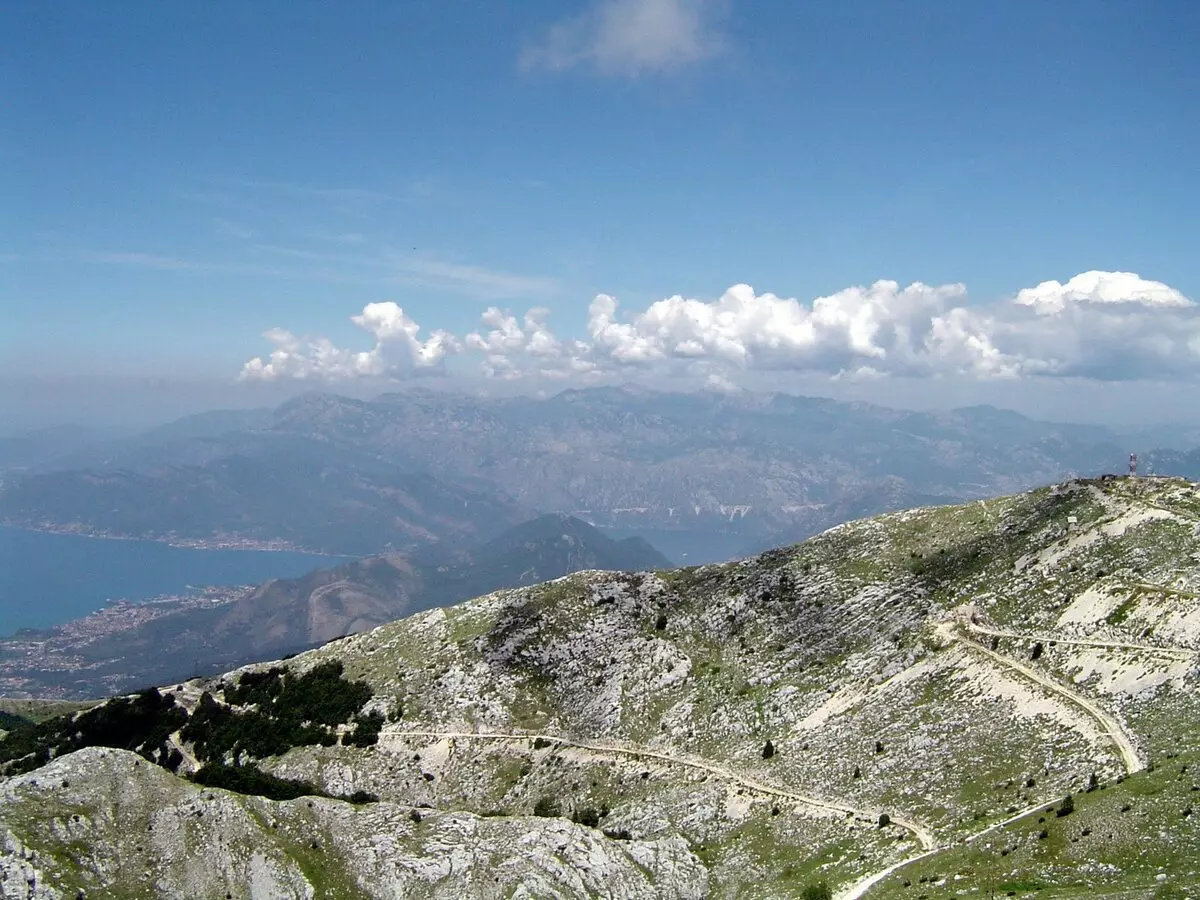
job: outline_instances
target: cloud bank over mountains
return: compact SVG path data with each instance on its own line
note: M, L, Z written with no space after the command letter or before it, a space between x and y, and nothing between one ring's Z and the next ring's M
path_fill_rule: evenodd
M623 317L616 298L600 293L589 304L585 339L561 339L550 329L548 309L535 307L520 315L491 306L483 315L480 329L460 337L439 329L422 338L421 327L393 301L370 303L352 321L375 339L367 351L343 350L324 337L304 338L278 327L265 333L273 351L246 363L241 376L245 381L395 379L441 371L449 356L474 357L486 378L597 381L641 371L693 375L699 380L724 384L739 371L782 371L824 374L833 378L912 377L962 377L983 380L1047 377L1074 377L1108 381L1200 376L1200 305L1167 285L1132 273L1089 271L1061 283L1049 280L996 303L970 304L964 284L902 286L884 279L866 287L851 287L807 304L737 284L711 301L672 296Z

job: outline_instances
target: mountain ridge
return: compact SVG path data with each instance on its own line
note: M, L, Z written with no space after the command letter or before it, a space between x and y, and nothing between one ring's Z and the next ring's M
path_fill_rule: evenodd
M798 897L825 881L843 898L918 896L939 900L1005 884L1019 897L1167 897L1200 885L1200 823L1191 813L1190 771L1200 760L1200 487L1180 479L1087 479L952 507L920 508L840 525L804 543L735 563L644 573L581 572L537 586L508 589L356 634L280 664L262 664L171 688L168 708L247 720L249 691L330 670L371 690L370 699L326 743L304 736L287 752L242 750L241 763L336 796L378 796L364 807L320 799L300 829L293 815L305 801L271 801L208 789L225 810L252 809L331 850L303 859L266 830L250 829L269 855L283 897L336 866L336 882L375 897L399 883L413 896L502 896L513 887L583 897L595 872L624 871L610 854L622 848L650 861L645 842L672 842L672 864L649 866L638 884L621 880L623 896ZM0 799L12 845L36 850L47 877L71 886L82 876L54 862L56 810L85 805L95 840L150 863L156 852L123 840L77 780L88 753L63 755L40 780L36 771L6 781ZM187 834L218 857L222 889L245 896L244 852L198 823ZM555 876L535 865L498 886L490 859L504 866L519 847L538 860L558 847L567 861ZM356 835L378 825L405 874L389 871L334 831ZM461 858L457 877L432 864L435 845ZM167 803L180 813L197 807L197 796ZM120 755L121 780L130 777L132 758ZM186 737L182 749L213 759ZM357 737L373 715L375 737Z

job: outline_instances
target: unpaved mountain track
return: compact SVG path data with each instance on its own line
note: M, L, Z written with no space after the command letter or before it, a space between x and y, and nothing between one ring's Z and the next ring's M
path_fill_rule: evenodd
M1182 520L1194 523L1200 523L1200 519L1181 510L1142 501L1142 505L1169 513Z
M936 629L941 636L964 645L972 651L983 654L1001 665L1014 670L1039 685L1057 694L1084 710L1100 724L1117 749L1127 772L1131 774L1144 768L1133 742L1118 720L1095 703L1028 666L965 638L955 630L953 623L945 623ZM1067 639L1053 635L1034 635L992 628L964 619L961 623L967 630L980 634L1107 649L1118 649L1162 655L1177 659L1190 659L1197 653L1183 648ZM924 851L862 878L835 893L834 900L859 900L874 886L898 870L945 849L947 845ZM963 843L970 843L1044 809L1052 801L1044 800L962 839Z
M193 772L198 771L202 766L182 739L180 731L177 730L168 736L168 742L172 748L177 749L190 765Z
M895 872L952 846L951 844L945 844L907 858L866 876L840 890L834 894L834 900L858 900L872 887ZM961 839L961 843L968 844L1024 818L1043 811L1060 797L1046 799L1039 803L1027 807L1003 820L987 826Z
M1116 718L1091 700L1060 684L1029 666L963 637L957 632L952 623L945 623L936 629L940 635L963 645L972 651L984 655L999 664L1018 672L1030 680L1081 708L1097 721L1116 747L1128 774L1132 774L1144 768L1133 741Z
M650 759L707 773L761 794L775 797L826 811L845 815L849 814L866 821L876 821L883 810L866 810L783 789L740 774L726 767L710 761L686 755L666 753L639 746L631 746L575 740L552 734L528 733L414 730L416 731L386 731L380 734L381 742L390 739L419 738L513 742L526 743L539 738L556 745L581 749L598 755L617 756L636 759ZM903 816L888 812L891 822L913 834L924 849L931 850L936 846L932 833L926 827Z
M936 847L893 864L884 869L866 876L834 893L834 900L858 900L873 886L900 869L939 852L944 847Z
M961 623L970 631L981 634L1027 640L1033 642L1053 643L1102 649L1118 649L1164 656L1186 660L1199 655L1200 651L1179 647L1173 647L1142 644L1067 638L1051 634L1031 634L981 625L975 622L965 621Z
M708 773L753 791L826 811L852 815L864 820L876 819L880 811L862 809L786 790L742 775L724 766L694 757L666 753L643 747L578 741L550 734L495 732L431 731L383 732L381 740L411 738L482 740L510 742L527 742L539 738L560 746L577 748L601 755L655 760ZM955 629L953 623L945 623L937 628L940 635L1017 672L1029 680L1080 708L1097 721L1116 749L1127 772L1132 774L1144 768L1135 745L1118 720L1094 702L1058 683L1035 669L966 638ZM928 828L902 816L891 815L891 821L913 834L923 848L921 852L864 877L835 893L835 900L859 900L874 886L898 870L938 852L949 845L938 845ZM999 630L964 621L965 628L980 634L1157 654L1179 659L1191 658L1195 652L1180 648L1110 642L1065 639L1050 635L1035 636ZM969 843L1043 809L1049 801L1042 801L960 840Z
M1123 581L1122 585L1160 593L1172 594L1194 600L1200 599L1200 593L1193 592L1145 582L1135 581Z

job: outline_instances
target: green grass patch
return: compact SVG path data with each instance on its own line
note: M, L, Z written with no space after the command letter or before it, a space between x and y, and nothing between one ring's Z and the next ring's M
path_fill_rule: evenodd
M968 844L960 844L898 870L867 893L867 899L925 895L928 900L943 900L952 896L988 896L988 890L1016 891L1017 895L1036 892L1037 898L1077 898L1122 895L1150 897L1158 884L1156 875L1166 873L1169 885L1195 885L1194 860L1200 857L1200 822L1187 813L1198 795L1186 774L1200 759L1200 752L1192 751L1159 763L1154 770L1107 783L1102 789L1074 794L1074 813L1057 817L1062 797L1047 798L1036 812Z
M1126 621L1138 604L1139 596L1135 594L1124 600L1107 615L1105 619L1106 623L1112 626L1120 626Z

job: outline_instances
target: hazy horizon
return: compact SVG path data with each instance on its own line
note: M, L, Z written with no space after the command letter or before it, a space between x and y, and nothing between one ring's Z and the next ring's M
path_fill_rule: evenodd
M26 383L19 390L0 384L4 414L0 427L0 437L13 437L69 425L131 434L205 411L271 408L294 397L315 392L370 400L385 393L423 388L476 396L548 396L579 387L613 387L630 384L668 393L723 392L716 387L625 379L590 385L551 385L539 389L527 385L427 378L418 383L365 384L309 383L260 386L250 391L240 385L225 383L167 385L121 382L88 386ZM792 386L763 384L740 389L752 394L777 393L847 402L866 402L883 407L920 412L940 412L981 405L1017 412L1032 419L1061 424L1102 425L1117 429L1163 426L1200 426L1200 406L1180 402L1178 384L1138 384L1045 385L1038 394L1011 395L1001 383L988 390L963 389L963 384L923 384L919 390L904 384L877 385L800 383ZM1090 401L1081 409L1080 396ZM94 392L103 395L99 403Z

